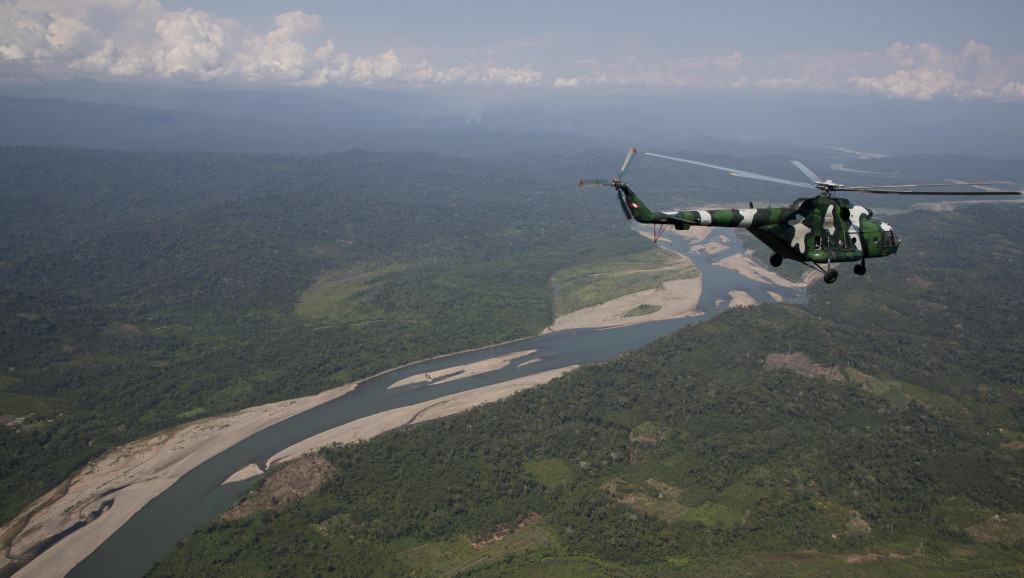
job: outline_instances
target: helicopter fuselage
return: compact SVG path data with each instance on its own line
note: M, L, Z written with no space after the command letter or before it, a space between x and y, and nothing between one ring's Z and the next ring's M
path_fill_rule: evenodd
M579 187L609 186L616 190L621 207L627 218L655 225L655 243L670 224L677 229L688 229L693 226L745 228L772 250L768 263L777 268L788 258L824 272L823 281L828 284L835 282L839 274L832 263L860 261L852 269L856 275L866 274L865 260L895 254L901 240L890 225L873 219L871 210L834 195L839 192L848 191L882 194L929 195L1021 195L1021 191L1003 191L990 188L991 183L946 183L879 186L847 186L819 178L814 172L797 160L791 161L811 182L797 182L698 161L653 153L645 154L670 160L728 172L733 176L819 190L818 197L796 199L789 207L733 209L656 212L649 210L623 180L637 149L631 147L617 176L611 180L598 179L580 180ZM949 190L951 186L960 186L962 190Z
M681 230L696 226L745 228L782 258L803 262L826 263L862 261L866 258L883 257L897 252L900 241L892 227L885 223L873 220L871 210L851 203L847 199L822 196L798 199L788 207L656 212L649 210L624 182L615 184L624 208L629 216L642 223L669 225Z

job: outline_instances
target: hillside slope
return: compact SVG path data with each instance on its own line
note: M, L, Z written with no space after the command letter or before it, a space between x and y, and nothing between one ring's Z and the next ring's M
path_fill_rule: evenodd
M317 491L300 501L201 528L153 570L155 576L210 573L315 575L343 569L350 574L505 575L668 575L681 574L830 575L1020 573L1024 568L1024 382L1024 351L1018 319L1023 297L1013 288L1024 270L1020 205L989 205L943 213L917 212L892 217L905 242L898 256L871 264L867 277L814 288L809 305L735 309L599 366L582 368L544 386L464 414L321 452L334 471Z

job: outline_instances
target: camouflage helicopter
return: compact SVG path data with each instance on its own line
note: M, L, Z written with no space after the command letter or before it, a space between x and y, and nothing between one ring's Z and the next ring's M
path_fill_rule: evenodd
M818 197L798 198L789 207L769 208L753 208L718 210L651 211L636 195L623 180L637 150L631 147L617 176L611 180L580 180L579 187L610 186L616 190L622 208L627 218L655 225L655 243L669 225L678 230L688 230L691 226L730 227L745 228L773 251L769 261L773 267L779 267L786 258L821 270L825 283L834 283L839 275L833 264L843 262L859 262L853 267L854 274L865 275L867 258L883 257L896 253L901 240L890 225L872 219L872 210L852 203L848 199L835 197L833 193L847 191L886 194L936 195L1020 195L1020 192L927 190L947 186L981 186L989 183L907 185L867 187L848 187L819 177L799 161L791 161L811 182L792 181L686 159L651 153L646 155L729 172L734 176L761 180L819 190Z

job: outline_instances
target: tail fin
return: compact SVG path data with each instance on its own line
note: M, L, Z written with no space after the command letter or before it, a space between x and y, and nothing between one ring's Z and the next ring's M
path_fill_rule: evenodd
M658 218L629 187L626 183L620 181L612 185L616 188L621 206L628 218L635 219L639 222L644 223L655 222Z

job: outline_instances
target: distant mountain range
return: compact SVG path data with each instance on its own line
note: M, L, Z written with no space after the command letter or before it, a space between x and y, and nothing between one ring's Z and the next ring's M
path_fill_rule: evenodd
M353 149L438 152L479 157L529 149L565 152L638 146L650 150L695 150L747 154L766 147L777 150L782 146L836 147L890 154L962 154L1016 158L1024 157L1024 118L1019 105L969 102L870 101L853 96L740 96L733 93L629 96L586 93L503 102L485 95L452 92L430 94L350 90L342 93L238 90L213 90L203 87L162 88L90 83L70 83L43 87L0 87L0 144L134 150L208 150L300 154Z

